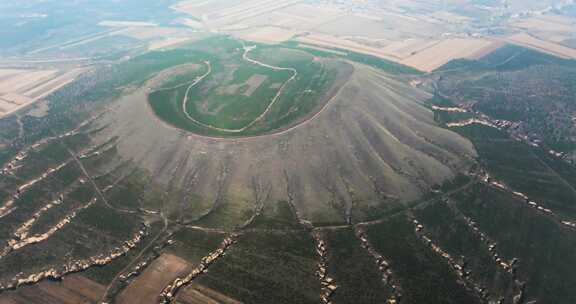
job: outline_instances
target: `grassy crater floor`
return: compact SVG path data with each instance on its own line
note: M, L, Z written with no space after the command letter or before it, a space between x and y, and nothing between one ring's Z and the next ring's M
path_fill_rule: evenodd
M149 90L148 101L155 114L163 121L175 127L205 136L232 137L251 136L270 133L293 126L311 117L321 109L335 92L337 80L341 80L350 68L347 64L335 60L318 57L304 51L277 46L249 45L227 37L215 37L189 47L190 64L166 70L153 80Z

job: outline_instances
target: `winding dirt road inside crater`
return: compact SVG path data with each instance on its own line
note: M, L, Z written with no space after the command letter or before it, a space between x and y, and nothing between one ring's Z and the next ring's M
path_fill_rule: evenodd
M212 68L210 62L206 61L205 63L208 68L207 72L190 84L187 89L182 104L182 110L185 115L190 121L203 127L222 132L229 133L240 133L245 131L264 118L270 111L282 94L286 86L296 78L298 74L297 70L293 68L280 67L271 65L252 59L247 56L249 52L256 48L256 46L252 46L248 47L244 46L243 59L253 64L268 68L277 71L288 71L292 72L292 76L286 81L283 84L266 108L260 115L243 127L238 129L231 129L221 128L208 124L202 122L192 117L187 111L187 107L189 99L189 94L192 88L193 88L204 79L212 72Z

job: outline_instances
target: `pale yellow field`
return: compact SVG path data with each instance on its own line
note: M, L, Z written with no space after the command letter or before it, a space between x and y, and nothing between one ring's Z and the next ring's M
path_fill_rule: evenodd
M287 6L283 8L263 14L247 19L241 21L242 26L249 27L274 26L296 31L313 30L322 24L333 20L344 13L338 10L320 9L304 4L294 4L296 5ZM310 16L310 13L317 14L317 17Z
M242 9L231 11L222 12L215 21L215 25L219 25L223 24L226 25L231 24L242 21L247 19L266 14L275 10L277 10L296 3L301 1L299 0L280 0L262 3L264 2L259 2L258 5L252 6L243 6Z
M555 18L551 16L543 18L539 16L521 20L517 22L513 23L513 25L520 28L533 30L544 31L549 31L556 32L554 31L565 32L574 32L576 29L573 23L567 23L565 19L559 18Z
M444 11L438 11L431 14L430 15L431 18L436 19L442 22L455 23L461 23L470 21L471 19L468 17L463 16Z
M393 42L382 48L383 51L391 55L400 59L404 59L409 57L416 53L440 43L440 40L423 39L415 38L413 39L408 39L400 41Z
M176 37L174 38L169 38L161 40L156 40L151 42L149 45L148 49L151 50L155 50L174 46L192 40L192 38L188 37Z
M529 34L538 39L547 41L561 44L562 42L572 38L572 34L571 33L563 32L547 32L535 31L531 31Z
M186 13L202 20L208 26L215 28L226 26L238 26L239 22L273 12L288 6L301 2L301 0L259 0L231 1L214 0L210 1L187 1L176 4L172 8L178 11Z
M237 35L241 38L247 40L265 43L277 43L286 41L292 38L297 32L280 28L274 27L261 27L243 32Z
M195 17L204 19L205 16L207 16L227 7L240 4L245 1L237 0L207 0L203 1L193 0L186 1L182 1L171 7L175 10L185 13L189 14Z
M300 37L296 40L303 43L328 47L334 47L374 56L398 62L423 71L431 71L454 59L465 58L475 58L497 48L495 41L472 38L453 38L441 40L435 40L417 39L395 42L381 48L368 46L346 39L325 35L319 35L314 34L306 36Z
M13 76L13 75L25 73L28 70L20 69L0 69L0 78L6 77L9 76Z
M1 99L10 103L12 103L18 105L22 105L32 101L32 98L15 93L9 93L7 94L1 95L0 98Z
M526 47L531 48L560 57L568 59L572 58L576 58L576 49L574 49L561 45L551 42L542 40L534 37L526 33L520 33L511 36L504 40L508 42Z
M143 40L149 39L157 37L167 37L170 35L177 33L183 29L164 27L144 27L146 28L138 27L135 28L131 28L124 32L123 31L123 35L131 37L136 39Z
M437 68L454 59L473 57L476 54L487 48L491 48L495 42L489 40L468 38L452 38L450 39L446 39L437 44L400 61L400 63L413 67L422 71L430 72Z
M18 106L18 105L2 99L0 99L0 111L2 115L6 114L15 110Z
M98 25L102 26L111 27L153 27L158 25L154 23L142 22L121 21L120 21L106 20L98 23Z
M575 19L571 17L553 14L549 14L545 15L541 15L537 17L540 19L561 24L572 25L576 24L576 19Z
M75 80L79 76L87 70L84 69L74 69L63 74L33 88L23 93L25 95L32 98L41 98L46 96L51 93Z
M47 96L53 92L72 82L79 76L87 70L79 67L65 72L54 70L0 70L0 75L4 75L0 79L0 116L6 115L23 108Z
M425 21L402 15L390 13L382 16L380 20L376 20L362 15L345 15L323 24L315 29L315 31L338 36L365 37L376 39L402 40L410 38L437 36L443 32L443 27Z
M349 50L360 53L375 56L386 59L396 61L400 59L390 54L385 52L379 48L371 47L345 39L323 34L312 34L302 37L298 37L296 40L303 43L327 47L341 48L342 49Z
M13 76L0 82L0 94L4 93L17 92L27 87L32 86L55 75L59 71L55 70L29 70L26 72L13 74Z

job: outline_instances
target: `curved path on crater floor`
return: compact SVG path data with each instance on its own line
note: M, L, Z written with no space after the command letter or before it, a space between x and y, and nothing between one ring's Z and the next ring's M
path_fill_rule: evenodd
M208 67L208 71L189 85L185 93L182 104L182 110L186 117L193 122L203 127L222 132L233 133L240 133L245 131L266 116L282 94L286 86L297 77L298 73L296 69L292 68L280 67L267 64L248 57L247 54L252 50L256 48L256 46L244 47L243 59L253 64L268 68L277 71L291 71L292 75L280 88L266 108L260 115L243 127L238 129L231 129L221 128L201 122L190 115L187 111L187 107L189 99L188 97L191 89L193 88L212 72L210 61L205 63Z

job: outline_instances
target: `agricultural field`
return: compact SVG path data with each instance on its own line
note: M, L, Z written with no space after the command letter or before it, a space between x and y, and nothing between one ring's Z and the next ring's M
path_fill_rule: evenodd
M494 49L494 45L498 42L479 39L445 39L431 46L421 50L412 52L410 56L406 57L400 61L401 63L423 71L429 72L433 71L454 59L473 58L482 53L489 52Z
M556 43L543 40L534 37L529 34L525 33L519 33L506 38L506 41L511 43L530 48L565 59L576 59L576 49L564 46Z
M551 13L516 17L518 7L511 5L506 8L513 17L508 20L503 17L501 9L493 3L470 3L465 10L457 1L444 1L444 5L411 1L381 5L371 1L364 3L341 3L333 1L287 1L275 2L272 6L270 1L238 1L228 4L218 0L200 1L190 0L180 2L172 7L177 12L189 15L195 21L182 23L198 29L216 29L240 38L267 44L275 44L292 41L328 48L355 52L406 65L424 72L430 72L454 59L478 58L499 48L506 41L546 51L559 56L572 57L570 45L574 32L571 17ZM525 7L542 8L543 3L534 3ZM494 25L494 34L487 29ZM506 28L502 34L502 26Z
M86 69L79 68L67 71L65 70L43 70L21 69L0 69L0 117L10 114L31 105L77 79L82 73L86 72Z

